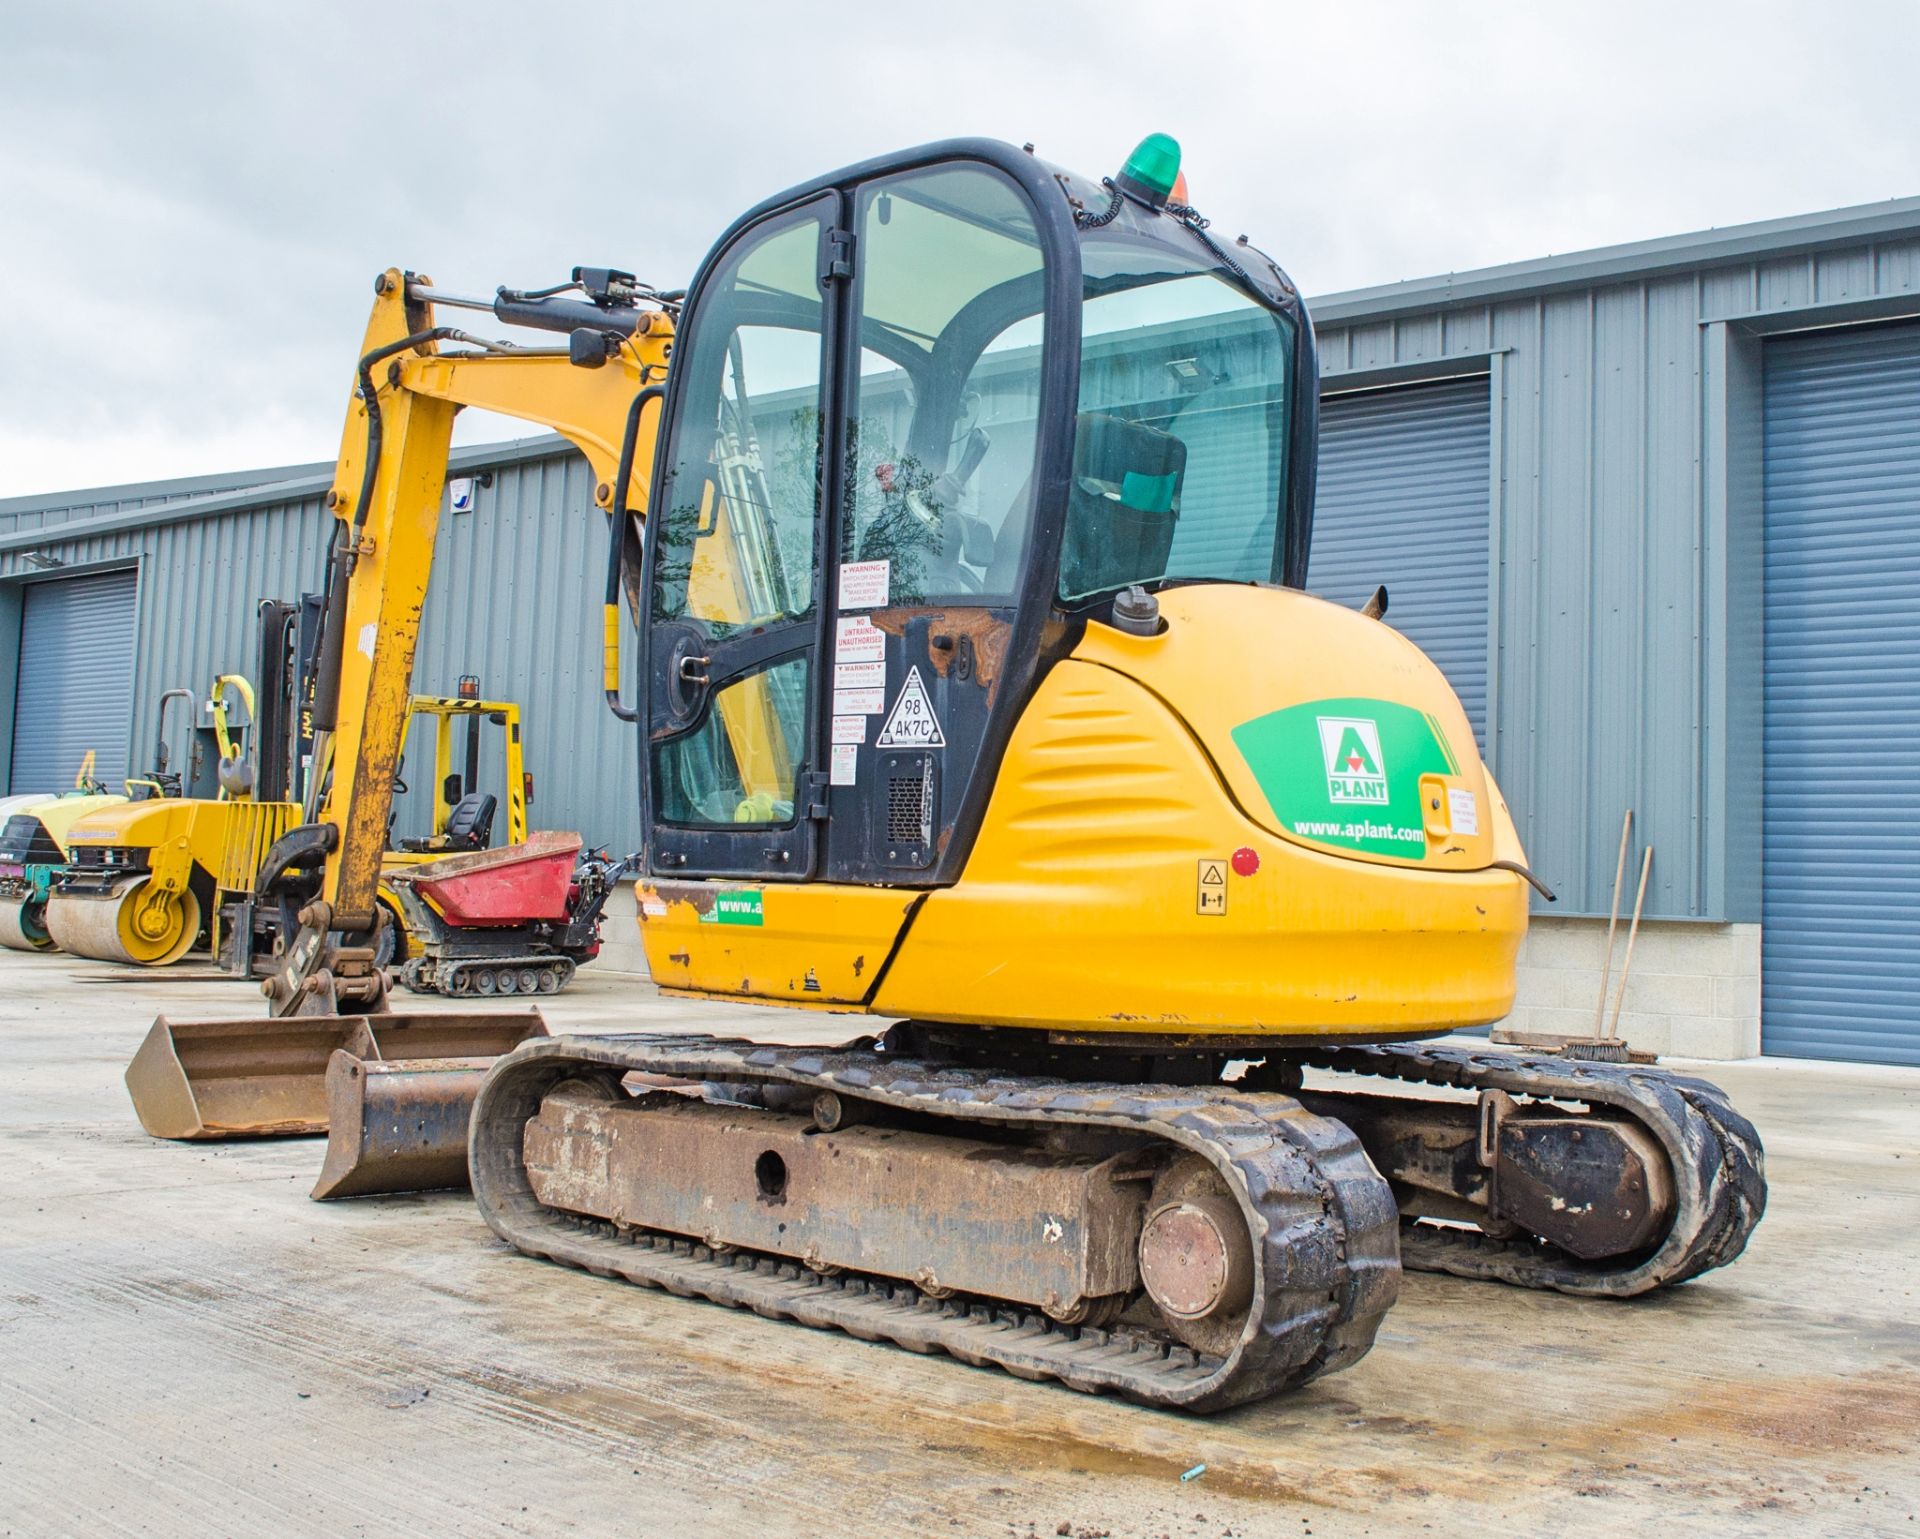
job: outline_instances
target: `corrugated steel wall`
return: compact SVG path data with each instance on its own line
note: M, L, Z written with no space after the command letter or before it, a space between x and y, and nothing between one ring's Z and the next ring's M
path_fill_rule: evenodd
M585 458L564 450L495 467L471 514L443 513L414 682L419 692L454 693L461 673L478 674L489 697L516 699L522 706L528 768L536 778L533 826L573 828L623 854L638 843L636 745L600 697L599 616L604 575L605 519L593 506ZM217 671L255 672L255 606L262 597L289 597L318 589L331 521L316 492L303 498L39 546L73 568L122 563L139 565L131 763L143 766L152 756L154 710L161 690L184 683L202 696ZM424 831L432 737L422 730L410 740L407 774L414 791L401 825ZM35 574L18 553L0 554L0 578ZM498 759L490 755L487 789L496 789Z
M1920 646L1920 327L1901 325L1783 339L1766 349L1765 932L1762 1011L1768 1052L1920 1065Z
M1920 238L1901 237L1809 256L1733 261L1702 269L1369 319L1366 295L1319 311L1322 366L1335 385L1386 373L1490 372L1496 579L1490 599L1489 752L1539 872L1562 892L1561 914L1605 912L1623 808L1632 804L1656 853L1647 911L1656 917L1727 917L1730 784L1757 771L1733 760L1734 708L1720 699L1739 615L1726 615L1730 559L1714 526L1717 424L1711 321L1770 317L1912 294L1920 312ZM599 703L595 625L604 524L589 504L584 463L565 455L522 457L500 467L473 514L446 518L419 673L422 688L450 688L463 670L526 704L539 824L571 826L622 849L638 841L632 743ZM202 690L215 667L252 668L251 605L262 594L290 594L315 585L326 524L315 500L302 500L49 545L72 565L106 559L142 561L135 762L147 754L152 700L176 679ZM62 511L36 499L0 504L0 535L50 524ZM183 490L120 488L77 511L90 517ZM32 575L17 553L0 554L0 575ZM248 481L243 475L204 482L198 497Z
M1637 834L1656 846L1646 911L1658 917L1725 917L1726 894L1715 890L1709 852L1714 820L1727 817L1727 788L1712 772L1705 727L1713 646L1709 586L1716 578L1706 507L1707 323L1920 292L1920 240L1906 239L1821 254L1762 261L1378 321L1320 324L1322 372L1329 375L1492 355L1499 555L1489 756L1526 841L1531 863L1562 895L1556 913L1606 912L1624 808L1638 810ZM1729 768L1747 786L1756 766Z
M1387 622L1410 637L1447 675L1475 732L1484 744L1487 694L1490 446L1488 380L1475 377L1439 383L1333 395L1322 403L1319 465L1308 590L1335 603L1358 609L1381 584L1388 590Z

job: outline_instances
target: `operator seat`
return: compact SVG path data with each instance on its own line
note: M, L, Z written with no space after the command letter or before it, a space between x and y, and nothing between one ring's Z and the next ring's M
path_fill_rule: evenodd
M1069 594L1085 594L1138 582L1151 582L1165 576L1174 536L1187 453L1185 442L1174 435L1109 413L1082 413L1077 421L1069 513L1061 562L1062 590Z
M463 796L450 812L446 832L446 848L456 850L478 850L487 848L491 845L492 826L498 804L497 797L491 794L474 793Z
M474 793L462 797L450 810L444 835L404 838L397 845L401 851L411 853L438 853L487 849L491 846L492 826L498 804L497 797L491 794Z

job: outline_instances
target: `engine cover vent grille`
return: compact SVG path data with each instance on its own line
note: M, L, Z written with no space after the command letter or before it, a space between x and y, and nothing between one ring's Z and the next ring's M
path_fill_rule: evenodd
M879 842L885 865L919 870L931 864L938 803L938 766L932 754L923 752L883 753L879 762L881 795L876 806Z

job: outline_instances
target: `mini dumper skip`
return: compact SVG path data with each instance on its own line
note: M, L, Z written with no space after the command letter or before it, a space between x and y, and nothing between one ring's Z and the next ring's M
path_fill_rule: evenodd
M523 844L456 854L387 874L422 952L403 967L400 981L412 992L438 992L452 997L556 993L567 985L579 965L599 953L601 911L627 864L583 852L578 833L535 833Z

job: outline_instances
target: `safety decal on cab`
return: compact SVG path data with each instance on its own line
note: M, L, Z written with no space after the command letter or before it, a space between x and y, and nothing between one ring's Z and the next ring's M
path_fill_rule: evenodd
M878 747L940 748L946 746L946 740L917 666L911 668L899 695L876 741Z
M1339 698L1302 703L1242 723L1230 733L1282 828L1321 845L1410 860L1426 860L1428 845L1420 799L1420 776L1458 774L1458 767L1429 716L1396 702L1365 698Z

